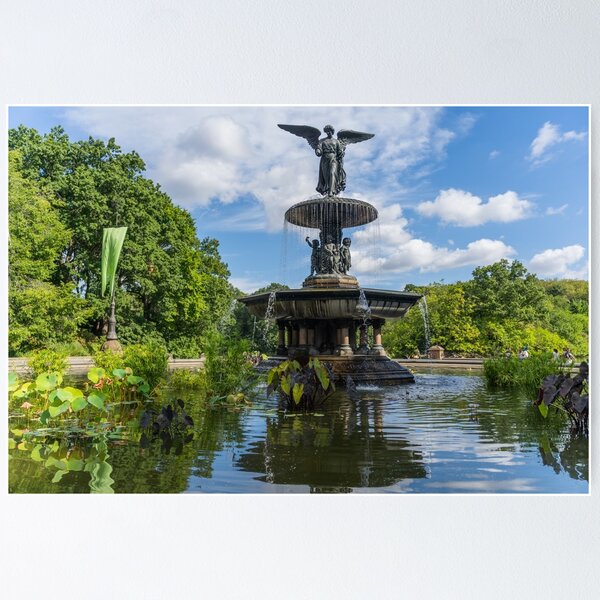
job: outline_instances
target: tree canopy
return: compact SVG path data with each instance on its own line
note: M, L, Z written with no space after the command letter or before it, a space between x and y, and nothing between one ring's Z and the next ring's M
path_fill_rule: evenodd
M101 334L104 325L107 300L100 297L100 261L103 227L128 226L118 271L117 318L119 338L125 343L137 343L149 337L160 340L177 356L194 356L199 352L199 335L227 309L234 290L228 282L229 270L219 255L218 240L197 238L195 222L189 212L175 205L159 186L144 176L145 164L136 152L123 153L113 138L107 141L92 138L73 142L59 126L42 136L34 129L20 126L9 132L10 166L9 210L10 214L10 276L12 296L28 281L30 294L34 282L45 283L45 293L58 291L73 304L71 319L90 333ZM47 343L45 335L28 341L12 336L10 347L11 353L22 353ZM22 323L21 313L11 312L11 329L18 331ZM47 329L53 329L55 319L48 317Z

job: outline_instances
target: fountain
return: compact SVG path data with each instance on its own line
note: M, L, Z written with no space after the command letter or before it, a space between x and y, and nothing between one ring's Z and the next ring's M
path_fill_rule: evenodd
M319 231L312 241L307 236L306 241L311 249L310 272L300 288L252 295L239 299L255 317L272 319L277 323L279 335L277 357L272 357L263 367L289 357L316 356L331 363L337 380L345 381L348 375L357 382L401 383L414 382L412 373L387 356L382 341L382 327L387 320L402 318L421 297L417 293L361 288L356 277L348 273L351 267L350 238L343 236L343 230L367 224L378 218L378 211L370 204L359 199L340 197L339 193L345 189L346 174L343 168L343 158L346 145L370 139L374 135L346 130L338 132L337 139L333 138L333 127L325 126L327 137L319 140L320 130L305 126L279 125L285 130L305 138L321 159L317 190L323 196L295 204L285 212L285 221L294 225ZM371 328L373 343L369 347L369 332Z

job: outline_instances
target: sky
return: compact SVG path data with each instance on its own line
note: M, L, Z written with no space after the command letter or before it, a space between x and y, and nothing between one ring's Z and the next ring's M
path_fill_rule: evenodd
M352 270L362 286L402 290L407 283L421 285L469 280L475 267L494 263L502 258L517 259L541 278L588 278L589 131L587 106L454 106L318 107L264 106L75 107L9 107L9 127L23 124L44 133L60 124L72 140L113 137L124 151L135 150L146 163L146 175L195 217L198 236L218 238L222 257L230 268L232 284L249 293L274 281L298 288L310 270L310 250L303 238L319 233L284 224L284 211L296 203L316 196L319 160L306 141L277 128L278 123L356 130L375 134L371 140L347 146L344 164L348 182L342 196L363 199L378 208L379 219L368 225L343 231L352 241Z

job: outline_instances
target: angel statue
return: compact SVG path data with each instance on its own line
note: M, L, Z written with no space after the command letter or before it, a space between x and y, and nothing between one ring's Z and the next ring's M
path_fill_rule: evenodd
M310 126L278 124L278 127L295 135L305 138L314 150L316 155L321 157L320 163L318 184L316 190L323 195L335 196L345 189L346 181L346 174L343 167L343 162L346 144L362 142L374 137L374 134L360 132L349 130L339 130L337 139L333 138L334 128L330 125L326 125L323 130L327 137L319 139L321 133L319 129Z

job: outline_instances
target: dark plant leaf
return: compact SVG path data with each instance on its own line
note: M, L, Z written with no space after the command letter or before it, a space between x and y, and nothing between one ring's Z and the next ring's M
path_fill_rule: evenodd
M169 427L170 423L171 422L163 408L163 412L160 413L157 417L155 422L158 426L161 431Z
M589 396L587 395L580 396L578 393L574 393L571 399L572 406L575 411L580 415L588 408Z
M569 377L564 380L559 389L559 393L563 398L566 397L575 383L574 380Z
M152 415L148 411L144 411L141 416L140 418L139 425L141 429L145 429L149 427L152 422Z
M181 399L177 399L177 403L182 410L184 409L184 405L185 405L183 400Z

